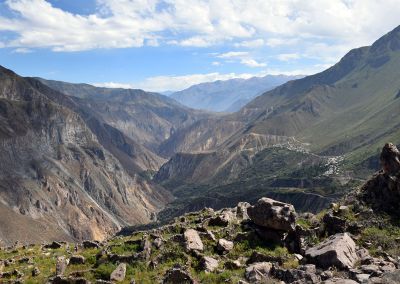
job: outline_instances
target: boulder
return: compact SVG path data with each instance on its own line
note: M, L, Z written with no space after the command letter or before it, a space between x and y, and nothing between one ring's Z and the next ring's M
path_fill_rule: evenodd
M262 282L262 281L266 282L269 277L269 274L272 268L272 264L269 262L262 262L258 263L255 263L247 267L245 271L245 276L247 280L253 283L254 282Z
M354 280L338 278L331 278L333 279L329 279L322 282L324 284L358 284L358 282L354 281Z
M242 265L239 260L236 260L234 261L229 260L225 262L224 267L225 268L229 270L234 270L238 269L242 267Z
M79 255L74 255L70 257L69 265L70 264L76 265L80 264L84 264L85 262L85 258L83 256Z
M185 246L188 251L196 250L199 251L203 251L204 247L199 235L197 231L193 229L188 229L184 232Z
M235 220L235 218L234 214L230 211L225 211L220 214L216 216L209 219L209 226L220 226L224 227L227 226Z
M195 283L189 274L189 273L180 268L171 268L171 269L167 271L162 282L164 284L178 284L176 283L183 284L193 284Z
M110 276L110 280L116 282L120 282L125 280L126 272L126 264L124 263L122 263L118 265L116 269L112 272Z
M293 231L295 228L296 218L296 214L293 205L281 202L268 198L261 198L256 204L248 208L247 212L250 218L255 224L266 228L271 229L288 232L289 231Z
M91 248L98 248L100 247L98 242L94 241L85 240L82 244L84 248L88 249Z
M353 267L358 258L356 251L356 245L349 235L346 233L333 235L332 236L318 245L307 250L306 249L305 255L308 261L317 265L322 268L328 268L332 266L342 269L349 269Z
M332 212L328 212L330 213L325 214L323 218L323 223L324 221L325 228L328 233L328 235L332 235L338 233L344 233L346 230L346 219L341 218L332 214Z
M233 249L234 245L234 243L225 239L219 239L218 242L217 246L217 250L221 253L227 253Z
M238 219L245 220L249 219L249 217L247 211L248 209L251 205L249 203L245 202L239 202L236 208L236 216Z
M211 257L205 256L201 258L200 265L205 272L212 272L217 269L219 264L218 260L215 259Z
M34 267L31 274L33 276L31 277L35 277L39 275L40 275L41 272L38 267Z
M56 262L56 276L61 276L63 275L65 271L67 266L67 262L64 256L58 256Z
M52 243L44 245L44 248L53 249L57 249L62 247L62 244L58 242L54 241Z

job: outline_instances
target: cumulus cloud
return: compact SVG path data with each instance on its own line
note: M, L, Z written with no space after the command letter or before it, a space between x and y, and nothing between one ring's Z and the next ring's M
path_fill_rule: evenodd
M257 68L260 67L264 67L268 65L265 63L255 61L257 60L251 59L243 59L242 58L241 63L249 67Z
M286 45L303 44L310 41L327 42L332 46L343 45L348 49L352 47L369 44L378 37L398 25L398 16L400 9L398 0L387 0L383 2L378 0L313 0L307 1L277 0L97 0L97 9L88 15L80 15L58 9L45 0L6 0L5 4L11 12L8 16L0 16L0 31L7 31L16 34L4 41L5 46L17 48L49 48L55 51L76 51L100 48L115 48L138 47L145 45L155 46L169 43L178 45L203 47L223 43L238 47L254 48L266 45L272 47Z
M279 54L277 57L278 60L283 61L288 61L295 60L301 58L301 55L296 53L286 53L282 54Z

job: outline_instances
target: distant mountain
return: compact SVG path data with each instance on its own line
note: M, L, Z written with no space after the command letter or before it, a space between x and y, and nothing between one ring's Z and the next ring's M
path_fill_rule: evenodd
M240 200L261 193L277 198L295 203L299 200L299 194L316 194L330 198L346 191L345 188L357 184L357 180L365 177L365 171L357 172L358 164L371 164L383 143L389 141L400 144L400 68L400 26L379 39L371 46L358 48L350 51L335 65L321 73L288 82L255 98L238 112L217 118L199 121L186 129L182 129L170 138L175 148L168 151L172 153L184 148L190 141L195 151L175 155L160 169L155 179L179 197L170 207L176 210L191 210L200 204L204 206L211 206L222 203L233 195ZM297 201L289 200L291 193Z
M253 77L249 79L235 79L203 83L196 85L194 85L184 90L171 94L170 97L187 106L192 108L199 109L222 112L233 112L238 110L253 98L288 81L300 78L301 76L269 75L262 77Z

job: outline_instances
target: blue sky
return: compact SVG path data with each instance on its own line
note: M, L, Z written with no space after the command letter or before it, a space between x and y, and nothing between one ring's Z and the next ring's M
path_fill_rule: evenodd
M179 90L200 82L239 77L244 78L269 74L311 74L325 69L333 64L352 48L370 44L379 37L399 25L400 0L310 0L306 1L294 0L129 0L0 0L0 64L24 76L38 76L51 79L75 82L84 82L104 86L117 86L139 88L154 91Z

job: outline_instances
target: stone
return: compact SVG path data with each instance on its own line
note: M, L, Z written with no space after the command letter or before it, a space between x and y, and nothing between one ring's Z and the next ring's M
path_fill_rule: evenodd
M333 235L332 236L320 244L316 246L306 250L305 256L309 262L317 265L322 268L328 268L334 266L340 269L347 269L352 268L358 259L356 252L356 245L352 239L347 233Z
M370 275L369 274L365 274L361 273L362 274L356 274L355 276L355 280L360 283L367 283L367 282L370 277Z
M196 250L199 251L203 251L204 247L204 246L197 231L193 229L188 229L184 232L185 246L188 251Z
M204 271L208 272L212 272L216 270L217 269L219 265L219 261L213 258L208 256L203 256L200 262L200 265Z
M39 275L40 275L41 272L38 267L34 267L31 274L33 276L31 277L35 277Z
M271 274L276 278L283 281L285 283L291 283L295 282L306 283L320 283L321 281L320 277L318 276L313 272L308 272L304 270L298 269L284 269L279 267L275 267L271 270Z
M256 204L248 208L247 212L251 220L257 225L270 229L284 231L286 232L295 230L296 220L296 213L293 205L281 202L268 198L260 198Z
M52 279L51 283L56 284L90 284L90 283L87 279L83 278L68 277L56 276L56 277Z
M323 222L325 225L325 229L328 233L328 235L332 235L338 233L344 233L346 230L346 220L337 216L334 216L331 211L330 213L325 214L323 218Z
M227 226L235 220L235 218L232 212L228 211L225 211L218 215L209 219L209 221L208 225L211 226L220 226L225 227Z
M373 276L377 276L381 274L383 274L382 273L377 265L371 264L369 265L362 265L360 268L363 272L369 274Z
M158 237L153 241L153 245L158 249L161 248L164 242L162 239L163 238Z
M217 250L221 253L227 253L233 249L234 245L234 243L225 239L219 239L218 242L217 246Z
M125 280L126 272L126 264L124 263L120 263L115 270L111 273L110 278L111 281L120 282Z
M56 276L61 276L63 275L65 271L67 266L67 262L64 256L58 256L56 262Z
M329 279L322 282L324 284L357 284L359 283L355 281L350 279L334 278L330 279Z
M44 245L44 248L53 249L57 249L62 247L62 244L58 242L54 241L50 244L48 244Z
M260 263L255 263L247 267L245 271L245 276L248 281L253 282L259 282L266 281L269 277L270 272L272 268L272 264L269 262L258 262Z
M225 268L229 270L233 270L240 269L242 266L239 260L236 260L234 261L229 260L225 262L224 267Z
M258 262L272 262L276 263L281 264L285 261L284 257L280 256L273 256L256 251L254 251L251 255L249 259L247 260L247 264L257 263Z
M85 258L83 256L79 255L74 255L70 257L69 265L70 264L76 265L80 264L84 264L85 262Z
M382 150L380 157L381 164L384 172L388 174L395 174L399 172L400 170L400 152L395 145L391 143L386 143L388 144L385 144Z
M164 284L194 284L194 282L189 273L180 268L175 268L172 268L167 271L162 282Z
M98 248L100 247L98 242L94 241L85 240L82 244L85 249L92 248Z
M237 206L236 207L236 216L238 219L245 220L249 219L248 212L247 214L247 210L251 205L247 202L239 202Z

